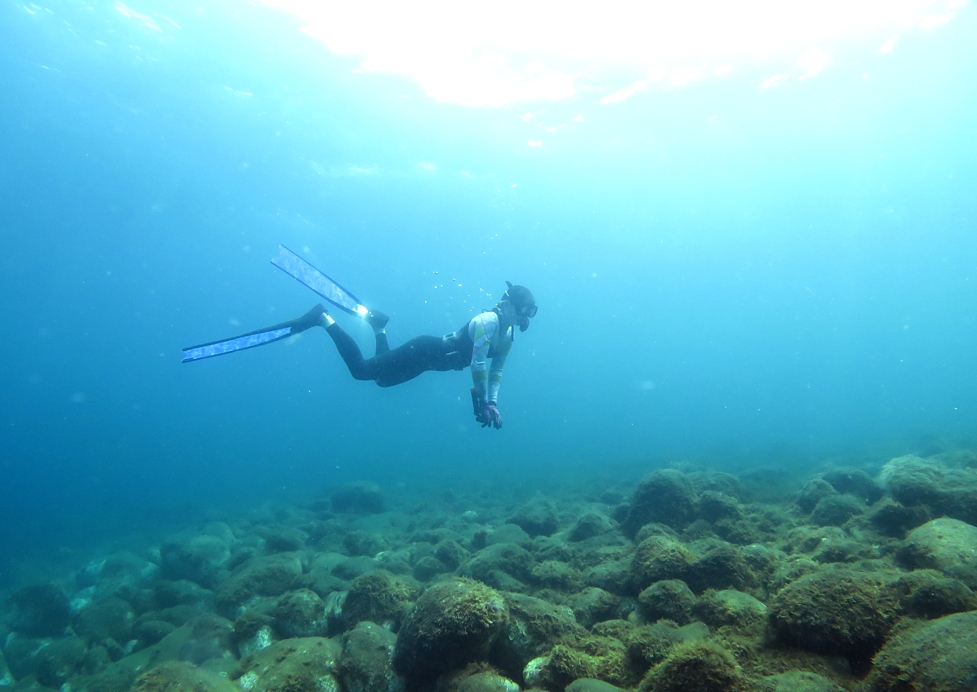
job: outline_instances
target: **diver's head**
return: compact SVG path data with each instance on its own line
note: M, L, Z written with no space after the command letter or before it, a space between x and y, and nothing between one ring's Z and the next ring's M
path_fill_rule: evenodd
M520 331L525 332L529 327L531 318L537 314L537 308L533 294L528 288L520 285L515 285L507 281L508 289L499 304L499 308L509 313L513 323L519 326Z

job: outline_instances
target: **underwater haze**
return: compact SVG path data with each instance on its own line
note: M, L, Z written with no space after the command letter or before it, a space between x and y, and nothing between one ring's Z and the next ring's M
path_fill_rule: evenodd
M12 566L27 557L179 525L221 509L254 507L274 499L304 499L356 479L388 487L465 478L569 477L617 467L630 479L671 460L692 460L722 471L742 468L811 469L828 459L877 459L975 440L977 425L977 12L954 1L936 19L881 28L810 41L779 66L776 51L687 57L659 70L582 51L535 56L504 42L484 54L505 65L494 91L478 92L479 76L444 49L445 74L421 74L431 57L373 56L336 22L353 19L338 12L318 27L298 3L59 0L40 3L0 3L0 313L3 323L0 398L0 580L19 578ZM483 429L472 419L468 372L429 373L392 389L353 380L326 334L316 328L289 341L182 365L180 349L299 317L320 298L269 264L281 242L391 318L387 331L393 347L418 334L444 335L501 299L507 280L530 287L540 309L528 332L516 334L500 395L503 430ZM534 27L515 4L489 8L491 26ZM340 312L336 320L371 354L369 327ZM544 48L563 28L559 22L537 39Z

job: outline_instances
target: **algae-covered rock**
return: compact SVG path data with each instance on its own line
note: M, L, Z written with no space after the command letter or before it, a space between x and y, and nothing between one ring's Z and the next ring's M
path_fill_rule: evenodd
M2 649L0 649L0 688L11 687L14 683L14 679L8 665Z
M332 493L331 499L332 507L336 512L349 513L376 514L384 511L384 503L381 491L376 483L364 481L345 484Z
M556 506L552 501L541 498L537 498L522 506L508 521L512 524L518 525L531 537L552 535L559 527L559 517Z
M897 558L904 565L911 568L929 568L941 571L947 576L957 578L971 588L977 588L977 527L956 519L946 517L930 521L910 532L903 547L899 551Z
M213 605L214 593L189 580L169 580L161 579L154 583L153 591L156 607L162 609L182 605L190 606L198 610L209 610Z
M545 560L532 567L531 578L534 583L546 588L564 591L572 591L579 587L582 578L578 571L565 562L557 560Z
M728 543L715 541L704 541L695 545L698 555L685 574L684 579L693 593L701 593L708 589L725 589L732 588L742 590L755 586L756 579L739 548Z
M636 594L641 588L632 583L632 558L628 557L615 558L609 556L598 564L591 567L585 571L583 579L586 586L596 587L620 596L628 596Z
M554 646L548 655L531 660L524 670L523 675L527 685L543 687L550 690L562 690L575 680L583 678L599 679L618 686L628 686L637 681L632 679L625 646L617 638L595 635L579 638Z
M687 476L681 472L673 469L664 469L652 473L642 479L633 494L627 516L622 527L629 536L635 536L643 525L655 522L678 529L684 528L695 518L697 498L691 482Z
M732 655L726 650L717 644L707 640L677 645L664 661L651 669L641 682L639 692L645 692L737 692L746 688L746 679Z
M458 683L455 692L519 692L520 688L517 683L492 671L484 671L466 677Z
M707 490L699 494L697 517L702 520L713 523L724 521L733 521L742 519L743 515L736 498L713 490Z
M580 542L609 532L613 530L614 524L610 518L603 514L598 512L588 512L580 517L570 529L568 537L571 542Z
M79 676L70 682L72 692L129 692L130 688L137 677L154 666L167 661L180 660L185 644L193 638L193 627L185 626L177 629L165 637L158 643L109 664L94 674Z
M161 575L168 580L188 580L208 589L213 589L223 575L230 556L230 545L226 537L213 535L194 535L180 537L167 541L160 546Z
M525 549L511 543L503 543L485 547L471 556L458 570L461 575L472 578L498 588L516 591L522 590L522 583L531 579L534 562L533 556Z
M883 498L880 502L876 503L867 517L870 524L875 530L886 536L904 538L906 533L930 520L931 516L927 508L920 505L907 507L896 501L889 498Z
M689 623L692 618L692 611L697 598L684 581L676 579L665 579L656 582L641 592L638 597L641 613L648 622L654 622L661 619L671 620L677 624L682 625Z
M709 628L703 623L696 621L680 627L670 620L661 620L653 624L640 626L629 630L614 632L606 632L606 634L617 637L625 644L628 661L639 679L645 675L650 668L662 662L676 644L706 639L710 634ZM599 625L593 629L604 633L603 625Z
M405 577L397 577L384 570L376 570L356 578L351 584L342 607L342 613L348 628L363 620L381 624L389 623L396 632L408 608L420 590L416 583Z
M811 522L819 526L841 526L853 517L857 516L864 512L865 507L860 500L850 495L840 494L827 496L818 502L811 514Z
M219 661L231 660L234 658L235 640L233 625L230 621L213 613L206 613L197 617L187 626L191 628L190 634L179 650L179 660L200 664L215 659Z
M298 555L293 553L279 553L270 556L252 559L235 570L220 586L216 594L215 605L218 612L228 617L233 618L240 614L240 607L259 596L279 596L302 585L301 580L303 574L302 565Z
M601 680L586 678L580 678L569 684L566 688L566 692L623 692L622 688L616 686Z
M570 608L553 605L539 598L518 594L505 594L504 598L509 615L503 623L502 632L496 639L490 655L491 662L513 677L518 679L528 662L550 650L556 643L571 635L580 636L586 633L577 622Z
M917 456L908 455L890 460L883 468L879 475L879 482L886 487L893 498L906 506L925 505L933 516L946 516L977 525L977 469L963 465L951 458L932 458L924 459Z
M816 505L824 498L835 495L837 492L831 484L820 478L812 478L805 482L795 496L795 500L798 506L803 512L808 513L812 512Z
M358 530L354 530L346 533L343 538L342 544L350 556L354 557L361 556L374 557L379 553L390 549L390 545L387 539L381 534L373 533Z
M7 602L6 624L11 630L34 637L59 636L69 624L71 611L68 597L60 587L53 583L43 583L23 588L13 593Z
M774 598L770 608L769 622L779 642L819 653L838 655L854 661L862 661L871 657L881 646L890 628L892 612L882 597L883 580L872 575L844 570L828 570L803 576L782 589Z
M897 601L902 612L922 619L932 619L955 613L977 610L977 599L971 589L957 579L949 578L934 570L917 570L902 576L888 587Z
M54 641L38 651L37 658L36 675L38 682L49 687L59 688L72 677L78 674L86 654L87 647L83 639L76 637L71 637Z
M804 671L791 671L789 672L765 677L756 684L757 692L844 692L844 690L830 680L816 673Z
M14 678L19 679L36 673L38 652L51 643L51 639L30 637L16 632L12 632L3 639L3 648L9 668Z
M823 473L823 479L830 484L840 493L850 494L871 505L883 497L884 491L864 470L850 467L839 467Z
M294 591L288 592L279 599L271 614L274 622L274 628L284 638L309 637L326 636L328 628L328 620L325 604L318 594L308 589L301 589Z
M138 677L132 685L131 692L240 692L240 688L225 678L216 673L207 670L203 670L192 664L181 661L171 661L155 666Z
M456 541L452 539L446 539L436 543L434 551L434 556L450 570L456 569L469 557L470 553Z
M393 652L396 642L396 636L388 630L372 622L362 621L344 635L342 656L339 663L344 692L399 692L404 689L404 681L393 671Z
M645 539L638 545L631 563L630 572L635 588L639 591L658 581L668 579L684 580L693 561L693 555L680 543L664 536L654 535Z
M730 588L730 590L707 590L696 602L693 609L695 616L701 621L714 628L725 626L747 635L758 635L762 633L767 615L767 608L765 604L748 594Z
M584 627L589 628L597 623L618 618L622 615L622 603L620 598L598 587L586 587L571 599L571 605L576 621Z
M903 631L892 638L875 657L867 688L872 692L973 692L977 683L977 612L968 612L943 617Z
M120 643L125 643L129 638L135 619L135 614L129 604L121 599L111 597L90 602L75 613L72 619L72 626L76 633L94 642L98 642L110 638Z
M247 692L337 692L341 689L338 674L338 661L341 652L338 644L331 640L317 637L288 639L278 642L243 659L233 677L241 688Z
M168 622L152 619L147 619L138 621L132 632L134 638L139 641L142 647L149 646L157 643L176 629L176 626Z
M398 634L394 655L394 670L412 680L428 680L477 660L485 660L507 617L505 602L500 594L493 589L470 579L454 578L429 587L418 599L414 607L407 616Z
M428 555L418 559L414 564L411 574L418 582L429 582L438 575L450 571L445 564L433 556Z

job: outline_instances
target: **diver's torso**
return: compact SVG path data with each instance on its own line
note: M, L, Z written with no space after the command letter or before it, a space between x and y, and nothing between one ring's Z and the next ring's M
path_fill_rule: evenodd
M493 311L486 311L470 319L461 327L453 333L446 334L443 338L452 354L457 354L458 362L456 369L460 370L470 365L474 350L474 343L471 326L474 321L480 319L495 326L494 334L490 337L488 358L492 358L508 352L513 342L513 330L511 326L502 333L498 314Z

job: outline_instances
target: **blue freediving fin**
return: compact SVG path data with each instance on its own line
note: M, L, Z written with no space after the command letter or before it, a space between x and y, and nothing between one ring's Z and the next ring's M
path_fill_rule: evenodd
M190 362L271 343L300 333L319 324L320 317L325 311L324 305L318 305L298 319L251 332L232 338L183 349L183 363Z
M279 255L271 260L272 263L337 307L353 315L363 318L370 312L353 294L283 245L279 245Z

